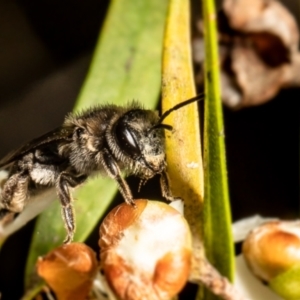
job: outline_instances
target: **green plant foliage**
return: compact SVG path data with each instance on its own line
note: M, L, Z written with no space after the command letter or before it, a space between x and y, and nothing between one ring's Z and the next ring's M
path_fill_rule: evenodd
M231 219L228 190L224 138L224 130L221 99L220 94L219 66L217 37L216 14L213 0L202 1L203 9L204 29L205 51L205 108L204 131L204 183L205 187L204 212L204 234L206 254L209 260L222 275L232 279L233 277L233 264L234 260L233 243L231 233ZM205 297L205 299L213 299L217 298L209 293Z

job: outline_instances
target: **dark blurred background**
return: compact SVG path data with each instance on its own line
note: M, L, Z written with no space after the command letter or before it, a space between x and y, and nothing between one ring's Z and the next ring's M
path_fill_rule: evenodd
M39 1L35 0L0 0L0 157L25 142L61 124L65 114L72 109L88 68L91 57L109 2L92 0ZM224 108L229 183L233 217L234 220L258 213L264 216L278 216L284 218L295 218L299 215L299 117L300 89L283 90L273 101L263 105L234 112ZM8 239L0 254L0 290L3 294L3 299L20 299L23 292L23 272L34 220L25 227ZM300 17L300 7L297 1L290 0L284 2L296 16ZM135 181L131 179L130 183L136 185Z

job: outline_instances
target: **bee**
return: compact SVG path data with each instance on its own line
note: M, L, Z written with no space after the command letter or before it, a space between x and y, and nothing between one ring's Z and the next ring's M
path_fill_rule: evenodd
M97 172L102 172L116 181L120 192L127 204L135 206L131 191L122 174L123 170L128 175L137 175L144 182L156 175L160 174L160 184L163 197L170 202L177 198L173 196L170 190L166 170L166 159L164 142L165 138L164 130L172 130L172 126L163 123L164 119L172 112L193 102L201 100L203 96L199 95L176 105L160 116L155 111L144 109L137 102L124 107L113 105L105 105L92 108L82 112L67 115L63 125L29 142L0 160L0 168L8 171L8 177L2 187L0 195L0 220L4 218L9 214L16 214L21 213L31 197L50 188L55 188L57 194L61 204L62 214L67 233L64 243L68 243L72 241L75 230L75 223L71 190L86 181L88 177Z

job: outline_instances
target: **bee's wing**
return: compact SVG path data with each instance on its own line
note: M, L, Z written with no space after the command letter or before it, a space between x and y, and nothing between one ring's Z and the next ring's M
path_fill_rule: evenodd
M71 141L73 132L72 128L68 127L59 127L37 138L30 141L16 150L11 152L6 156L2 159L0 161L0 168L2 168L21 158L22 156L31 151L39 147L59 141L64 141L66 142Z

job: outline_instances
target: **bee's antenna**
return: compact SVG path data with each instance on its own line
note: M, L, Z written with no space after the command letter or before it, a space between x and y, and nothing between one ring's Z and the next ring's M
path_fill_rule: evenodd
M163 113L160 118L158 122L158 124L161 124L164 119L172 112L179 109L180 108L189 104L193 102L200 101L204 99L204 93L202 93L194 97L180 103L171 108Z
M201 93L194 97L180 103L176 105L162 114L162 115L159 119L156 125L155 125L148 131L152 131L153 129L160 128L161 128L172 131L173 127L171 125L165 124L162 123L165 118L172 112L176 110L193 102L200 101L202 101L204 98L204 93Z

